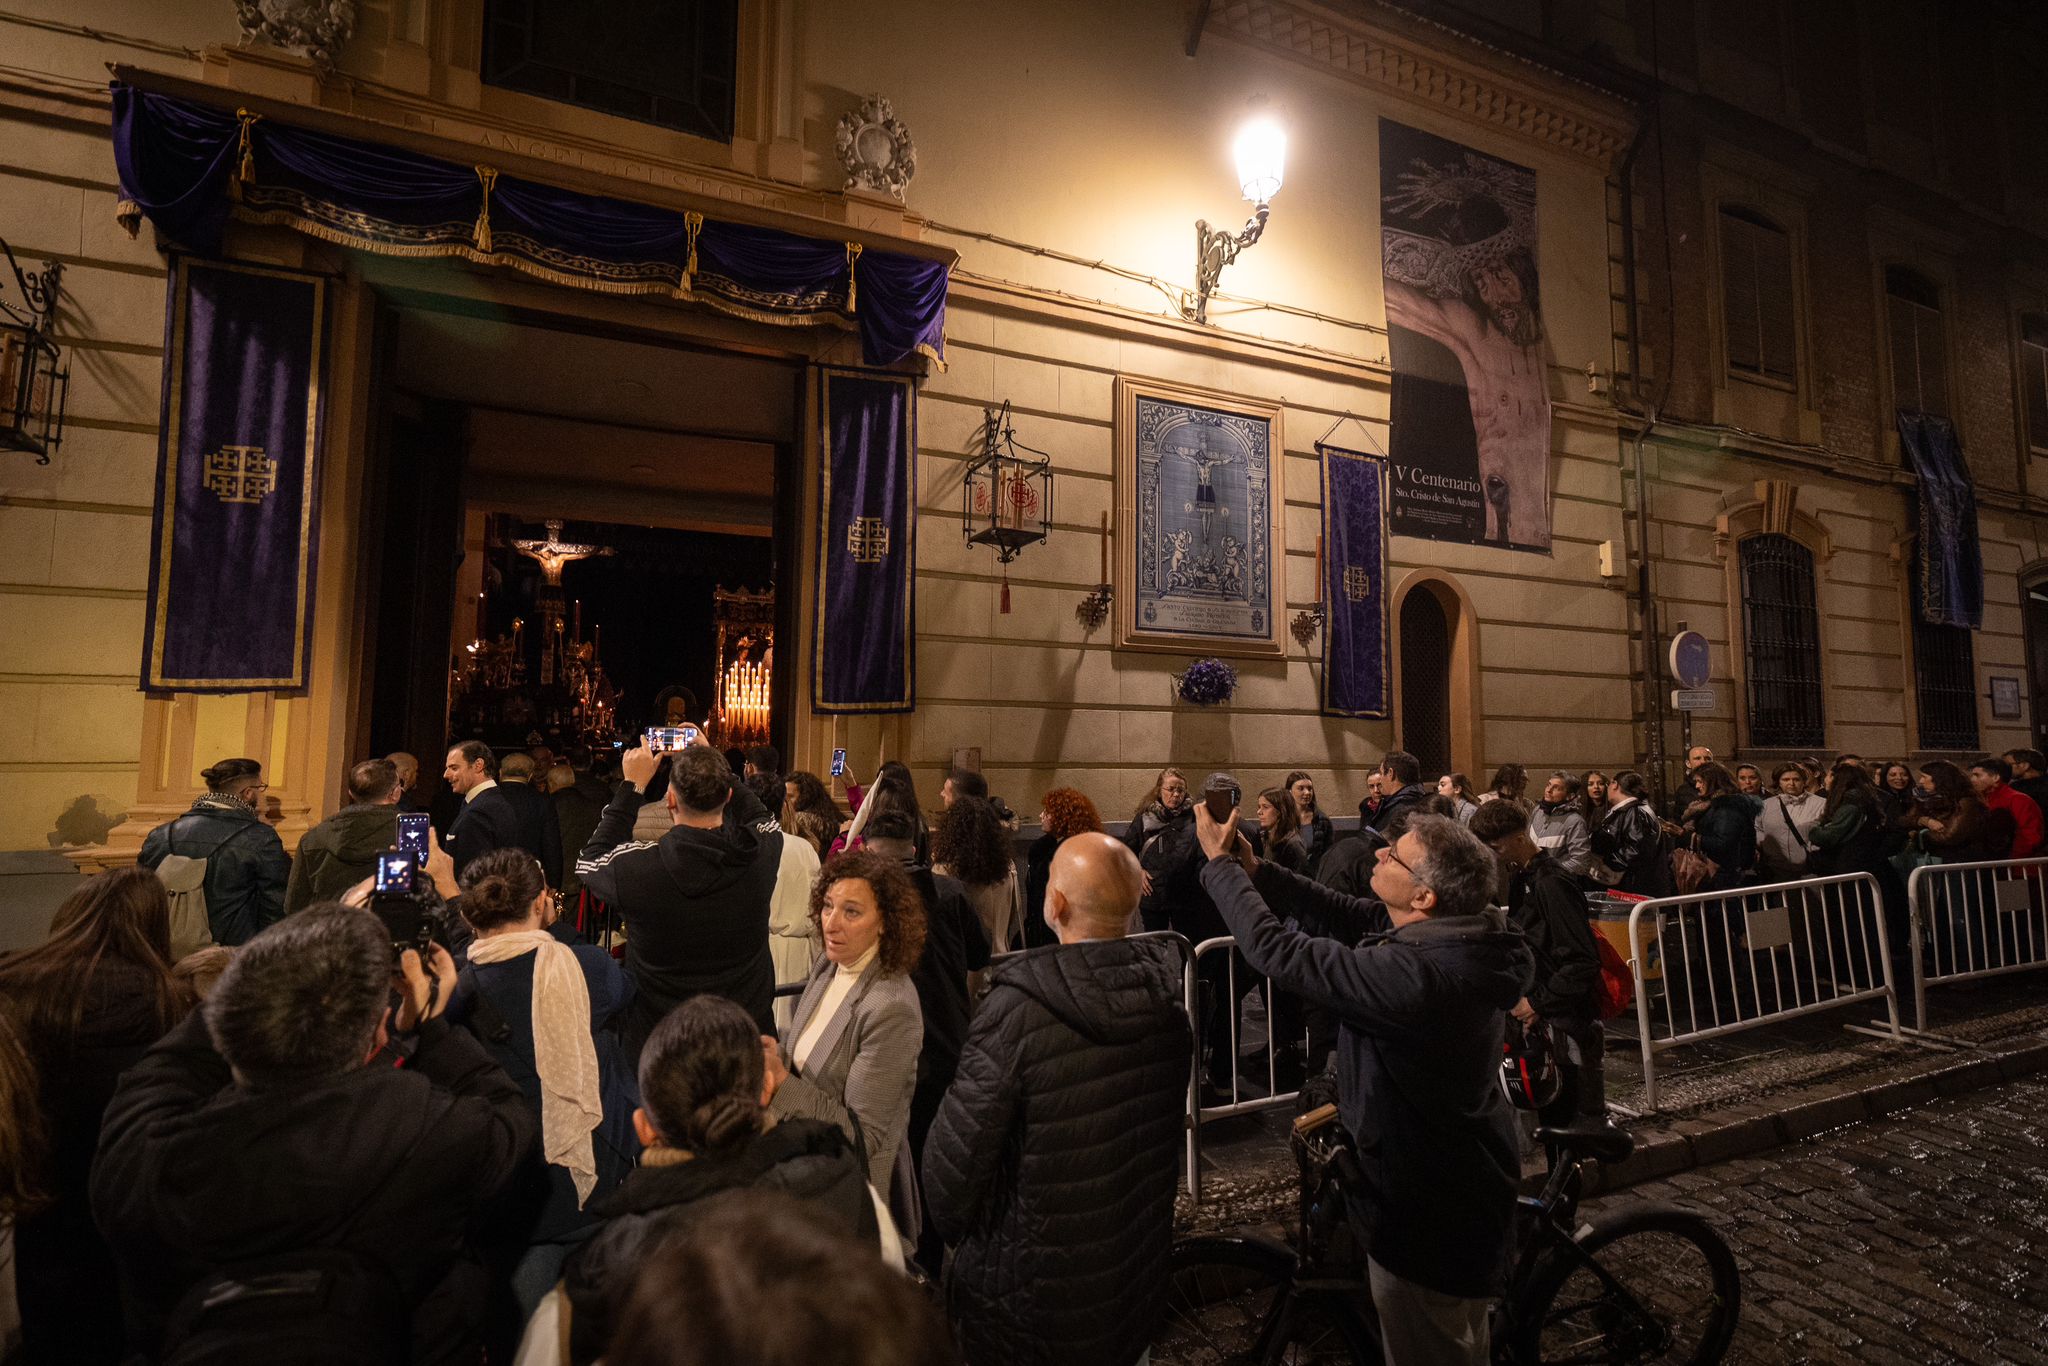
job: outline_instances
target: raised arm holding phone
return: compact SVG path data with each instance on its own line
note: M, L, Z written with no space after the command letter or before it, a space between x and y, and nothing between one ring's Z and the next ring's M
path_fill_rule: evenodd
M1483 1363L1488 1360L1487 1304L1502 1285L1520 1155L1509 1108L1495 1085L1506 1011L1522 999L1533 971L1530 950L1489 901L1497 879L1494 854L1453 820L1419 815L1377 858L1370 899L1354 898L1254 859L1230 811L1222 820L1207 795L1196 811L1196 832L1206 858L1200 880L1254 970L1338 1016L1338 1103L1366 1173L1370 1279L1391 1359ZM1270 908L1278 900L1381 927L1355 948L1287 926Z

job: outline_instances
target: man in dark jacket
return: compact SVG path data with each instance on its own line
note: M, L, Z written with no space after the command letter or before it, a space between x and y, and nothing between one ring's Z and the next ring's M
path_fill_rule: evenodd
M1236 832L1197 808L1198 831L1208 859L1202 878L1254 969L1339 1015L1339 1114L1356 1141L1371 1197L1367 1215L1370 1280L1389 1360L1485 1363L1488 1359L1487 1309L1503 1284L1520 1162L1513 1120L1496 1080L1507 1011L1525 996L1533 961L1521 935L1488 903L1498 877L1494 854L1452 819L1419 815L1382 855L1372 883L1378 902L1360 903L1254 858ZM1378 926L1356 949L1287 927L1267 903L1292 899L1339 918L1361 916Z
M291 861L273 827L263 821L255 805L267 788L259 762L250 758L220 760L201 775L209 786L187 813L149 832L137 861L141 867L155 871L172 854L205 862L204 893L212 938L217 945L240 945L282 917Z
M446 949L435 948L431 976L409 949L401 962L401 1004L392 1009L391 938L367 910L324 905L308 908L253 939L238 952L208 1000L127 1072L107 1112L92 1184L93 1213L117 1256L142 1351L154 1360L173 1310L182 1300L219 1299L219 1280L259 1274L313 1253L339 1254L369 1282L382 1282L409 1317L413 1362L475 1362L483 1271L464 1254L464 1227L535 1141L538 1125L521 1092L470 1036L440 1018L457 975ZM405 1057L394 1067L387 1047Z
M2033 800L2042 812L2044 819L2048 819L2048 757L2035 748L2007 750L2002 757L2011 769L2010 785L2024 795Z
M1529 833L1527 817L1510 803L1495 800L1480 807L1467 828L1497 854L1507 878L1509 916L1531 947L1536 973L1527 993L1511 1012L1523 1027L1548 1026L1563 1082L1558 1098L1537 1112L1541 1124L1560 1127L1582 1119L1605 1120L1603 1034L1594 997L1600 974L1599 951L1590 922L1586 898L1579 885Z
M549 775L547 798L555 810L564 864L561 888L572 912L581 884L573 870L576 859L594 831L611 794L611 790L591 773L588 750L573 751L569 762L557 764Z
M348 784L351 804L308 831L300 840L285 899L287 914L317 901L334 899L375 873L378 855L396 847L398 803L405 792L397 768L391 761L378 758L353 765Z
M627 753L622 762L623 779L577 863L576 873L586 888L620 914L626 929L625 969L636 983L637 997L621 1019L621 1039L634 1065L651 1027L678 1004L701 992L723 995L750 1011L764 1035L776 1032L772 1013L774 974L768 939L771 899L780 865L782 835L773 818L745 786L737 783L723 756L699 742L673 755L664 801L673 825L657 842L629 839L641 806L641 790L652 778L662 758L642 746Z
M1080 834L1065 840L1052 863L1044 913L1061 942L1004 959L993 969L991 990L973 1020L957 1075L926 1140L924 1189L931 1220L956 1250L946 1276L947 1299L968 1360L980 1365L1072 1362L1127 1366L1144 1355L1159 1325L1170 1258L1174 1196L1192 1042L1182 1009L1180 956L1167 940L1122 938L1141 887L1141 870L1127 847L1105 834Z
M517 818L515 844L535 854L550 888L560 888L563 871L563 843L555 807L534 784L536 761L526 753L514 753L505 757L500 766L499 780L501 793L511 803Z
M1195 944L1230 934L1200 876L1206 860L1191 813L1168 824L1155 845L1157 872L1151 859L1145 864L1152 881L1153 900L1164 910L1165 925ZM1210 1088L1221 1093L1230 1093L1236 1061L1232 1029L1245 995L1258 987L1258 980L1234 950L1212 950L1199 963L1202 1045L1207 1049L1206 1076ZM1237 790L1241 807L1243 791L1232 774L1220 771L1208 774L1188 802L1189 809L1203 805L1210 791ZM1233 956L1238 956L1234 995L1230 967ZM1248 840L1256 838L1256 825L1245 834Z
M1369 831L1384 835L1393 828L1396 818L1406 811L1418 807L1433 793L1422 785L1420 764L1415 756L1405 751L1391 750L1384 753L1380 772L1382 797L1376 808L1370 810L1361 802L1361 838Z
M479 857L497 848L528 847L521 843L521 815L515 799L508 797L497 780L498 761L493 749L479 740L466 740L448 750L443 777L461 805L444 836L458 876ZM540 858L540 850L532 846L526 850Z

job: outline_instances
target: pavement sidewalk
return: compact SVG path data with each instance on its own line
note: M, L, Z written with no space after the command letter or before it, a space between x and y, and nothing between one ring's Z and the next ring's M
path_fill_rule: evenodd
M1643 1072L1631 1015L1609 1030L1606 1065L1612 1117L1638 1139L1634 1156L1592 1178L1588 1193L1602 1192L1759 1152L1948 1097L2048 1070L2048 970L1943 987L1929 993L1929 1033L1952 1042L1933 1046L1848 1031L1843 1025L1884 1025L1881 1006L1850 1006L1659 1054L1659 1112L1642 1114ZM1205 1124L1202 1137L1203 1195L1198 1205L1182 1192L1175 1214L1181 1232L1243 1229L1281 1236L1294 1221L1299 1188L1286 1134L1294 1112L1286 1109ZM1541 1173L1541 1156L1530 1153L1524 1175Z

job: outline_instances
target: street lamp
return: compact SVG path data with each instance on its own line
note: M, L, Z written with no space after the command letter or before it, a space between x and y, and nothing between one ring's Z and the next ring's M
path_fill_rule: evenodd
M0 247L22 300L20 308L0 297L0 449L18 449L37 455L39 465L50 463L50 451L60 443L69 372L67 367L60 369L60 350L48 337L63 268L62 262L51 262L39 273L24 272L3 238Z
M1236 260L1240 252L1259 241L1269 216L1269 204L1283 182L1287 138L1285 129L1262 96L1255 96L1233 146L1237 172L1244 198L1256 207L1242 230L1236 233L1211 228L1205 219L1197 221L1197 286L1192 304L1182 302L1183 317L1198 323L1206 323L1207 302L1216 289L1222 269Z
M1007 566L1024 547L1046 541L1053 516L1050 457L1016 441L1010 418L1010 402L1005 399L999 411L985 409L980 455L966 468L962 484L964 533L967 544L993 547L1002 571L1001 612L1010 611Z

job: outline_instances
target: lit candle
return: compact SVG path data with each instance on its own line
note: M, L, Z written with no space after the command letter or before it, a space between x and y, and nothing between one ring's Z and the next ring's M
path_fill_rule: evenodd
M523 639L523 620L515 617L513 624L513 646L515 654L521 651Z
M484 635L486 611L486 594L480 591L477 597L475 630L474 635L476 639L481 640Z
M571 639L581 640L581 606L580 599L574 601L574 627Z

